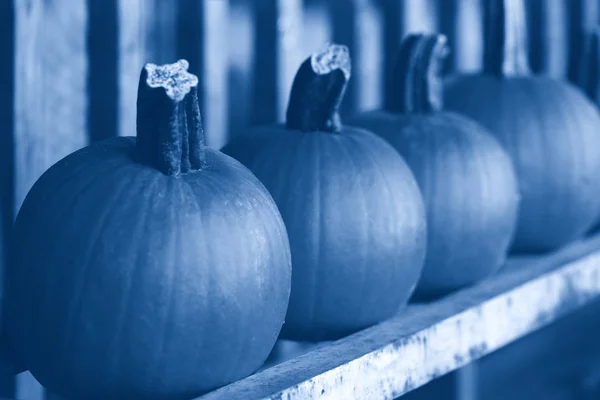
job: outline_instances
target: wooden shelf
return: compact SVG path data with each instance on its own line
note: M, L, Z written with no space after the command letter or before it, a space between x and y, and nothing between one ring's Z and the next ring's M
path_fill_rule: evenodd
M432 303L412 305L397 316L378 325L335 342L308 346L296 345L296 349L280 356L264 369L245 379L202 396L197 400L208 400L242 398L247 399L394 399L447 373L462 367L567 315L600 297L600 234L572 245L554 254L539 256L516 257L510 260L498 274L474 287L456 293Z

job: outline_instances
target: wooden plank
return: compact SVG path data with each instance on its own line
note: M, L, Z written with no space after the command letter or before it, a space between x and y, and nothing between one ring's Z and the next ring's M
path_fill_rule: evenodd
M10 246L7 241L10 236L14 215L14 138L13 134L14 120L13 106L14 102L14 43L15 37L14 8L13 1L1 1L0 6L0 25L5 29L0 37L0 54L5 55L6 62L0 63L0 125L3 131L0 135L0 272L4 272L4 267L8 262L8 250ZM2 351L0 355L0 397L13 397L15 392L15 381L12 372L6 363L10 363L9 357ZM3 279L0 280L0 291L3 286ZM2 279L4 274L0 274Z
M118 93L119 89L118 70L118 5L117 0L88 0L89 27L87 36L88 44L89 69L88 80L88 124L90 141L95 141L118 135L119 101Z
M3 271L9 260L8 250L12 247L8 241L10 237L15 214L14 177L14 90L15 70L14 66L15 48L15 13L13 1L0 2L0 25L5 29L0 37L0 54L5 55L7 62L0 63L0 125L4 131L0 135L0 296L2 296L3 280ZM13 398L15 394L16 384L12 359L10 352L10 345L4 340L4 335L0 335L0 396Z
M31 0L15 2L16 29L15 60L15 169L17 173L15 181L15 208L17 209L34 182L46 169L61 158L87 144L87 112L86 82L88 65L86 43L87 15L85 2L73 2L69 0Z
M570 0L567 14L569 17L568 23L569 29L569 38L568 77L570 81L575 82L583 49L584 41L587 34L597 27L599 22L600 4L600 0Z
M200 22L202 40L198 41L196 37L191 40L198 42L202 45L200 50L202 59L199 65L201 71L199 75L202 89L200 100L202 111L206 145L216 148L220 148L227 143L228 135L228 50L229 39L227 34L228 14L228 4L226 0L203 0L200 4L201 13ZM180 52L185 58L185 51Z
M381 108L383 85L383 54L384 50L383 39L383 18L380 8L375 0L347 0L345 1L329 1L330 15L333 27L333 41L349 47L352 65L352 77L347 88L342 105L342 114L350 114L371 109Z
M460 368L542 327L600 297L600 236L595 236L551 255L511 259L496 277L430 304L414 305L398 316L378 325L262 371L252 376L198 398L204 400L236 398L255 399L309 399L370 398L393 399L453 370Z
M568 72L569 56L568 25L565 20L571 0L529 0L527 10L529 50L529 58L532 70L536 73L546 74L555 78L562 79L566 77Z
M300 30L302 26L302 0L252 0L255 32L254 50L253 93L253 124L265 124L284 121L292 81L300 64L306 57L302 52Z
M14 111L14 178L13 205L15 213L33 183L51 165L68 154L87 144L87 87L88 65L86 39L88 17L86 3L67 0L31 0L15 2ZM43 389L27 372L17 376L16 398L36 399L43 397Z
M438 0L438 10L439 28L440 32L447 36L451 51L448 57L447 68L450 71L464 73L468 73L477 71L481 69L483 57L483 43L481 9L482 3L478 0Z
M253 118L252 113L252 92L253 56L254 34L255 30L253 17L252 4L245 0L230 0L228 15L228 35L230 42L228 49L228 103L229 127L228 139L244 133L250 125Z

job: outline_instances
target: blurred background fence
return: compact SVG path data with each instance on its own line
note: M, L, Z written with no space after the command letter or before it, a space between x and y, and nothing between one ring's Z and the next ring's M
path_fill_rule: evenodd
M447 34L452 51L446 71L478 71L482 60L480 0L0 0L0 194L0 262L6 262L12 222L27 191L44 170L64 156L92 141L118 135L135 135L136 94L140 70L146 62L165 63L186 57L190 62L190 70L200 76L201 105L208 145L217 148L250 125L282 121L292 80L299 63L312 52L321 49L326 41L347 44L351 50L353 74L343 106L343 114L381 106L388 95L385 84L388 68L402 37L410 31L438 31ZM600 9L598 0L525 0L527 5L531 64L535 71L566 79L573 75L583 33L599 23ZM37 399L45 395L26 372L15 379L7 373L0 380L0 396Z

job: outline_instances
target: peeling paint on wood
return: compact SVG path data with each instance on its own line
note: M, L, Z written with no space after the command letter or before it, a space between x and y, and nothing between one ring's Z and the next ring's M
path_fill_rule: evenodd
M548 256L513 259L505 266L499 275L473 287L433 303L410 306L404 313L381 324L262 371L246 379L202 396L198 400L208 400L238 398L251 399L393 399L444 374L457 369L530 333L600 296L600 237L595 237Z

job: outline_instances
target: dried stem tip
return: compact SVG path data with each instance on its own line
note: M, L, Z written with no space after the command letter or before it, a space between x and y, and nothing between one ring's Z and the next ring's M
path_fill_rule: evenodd
M147 73L147 77L146 82L149 87L154 88L162 87L166 90L166 94L174 101L181 101L189 93L191 88L198 86L198 78L194 75L188 72L189 65L188 61L182 59L175 63L160 66L150 63L146 64L145 68Z
M137 124L137 149L139 161L159 170L168 175L175 175L199 170L204 163L205 152L204 141L197 91L198 78L188 72L189 63L185 60L180 60L175 63L160 66L149 63L142 69L138 89Z
M351 64L348 47L331 43L325 50L312 55L302 63L294 79L287 111L286 123L288 129L299 130L305 132L315 131L328 132L338 132L341 128L339 113L339 107L351 74Z

